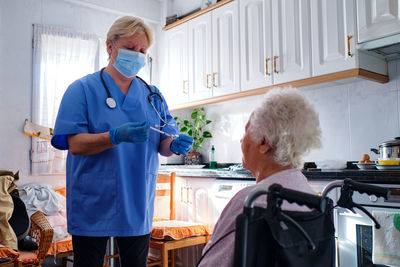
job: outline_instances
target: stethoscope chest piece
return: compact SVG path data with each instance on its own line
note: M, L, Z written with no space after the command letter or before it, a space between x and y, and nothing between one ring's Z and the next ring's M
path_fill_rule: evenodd
M109 108L114 109L116 106L116 102L113 98L109 97L106 99L106 103Z

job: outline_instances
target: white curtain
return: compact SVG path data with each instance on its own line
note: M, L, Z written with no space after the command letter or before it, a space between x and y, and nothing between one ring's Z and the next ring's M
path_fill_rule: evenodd
M76 31L53 26L41 25L33 25L34 30L33 67L33 83L32 122L47 127L53 128L62 96L70 84L74 81L97 70L106 64L106 55L104 41L100 41L100 38L93 34L76 32ZM32 137L31 164L32 174L56 173L65 171L65 162L67 153L53 148L48 140Z

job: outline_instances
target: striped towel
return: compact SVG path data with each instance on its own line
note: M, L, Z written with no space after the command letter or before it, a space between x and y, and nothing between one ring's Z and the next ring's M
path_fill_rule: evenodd
M393 223L399 219L400 213L393 212L379 211L374 211L373 215L378 221L381 225L381 229L376 229L374 226L373 239L373 264L380 264L392 266L400 266L400 231L397 223Z

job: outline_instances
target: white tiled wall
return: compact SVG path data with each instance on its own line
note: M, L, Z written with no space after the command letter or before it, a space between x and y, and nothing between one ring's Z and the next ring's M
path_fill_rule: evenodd
M305 160L312 161L332 159L338 159L346 161L353 160L359 160L362 154L369 153L372 159L378 158L369 148L377 147L379 143L390 140L400 135L400 117L399 113L400 97L400 60L389 62L389 70L390 82L382 84L365 80L358 80L354 79L321 85L299 88L314 104L319 114L323 139L323 148L310 154ZM229 163L241 163L240 139L244 132L244 127L251 112L261 102L262 96L254 96L226 102L205 106L208 117L214 122L209 126L214 138L205 141L201 150L205 162L208 158L208 152L213 143L216 149L216 158L218 162ZM190 110L173 111L173 115L188 116ZM179 162L178 158L171 158L168 162Z

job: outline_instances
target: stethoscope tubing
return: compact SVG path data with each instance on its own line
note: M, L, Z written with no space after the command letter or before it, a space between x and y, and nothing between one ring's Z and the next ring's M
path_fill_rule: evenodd
M161 103L163 103L163 99L159 93L155 92L153 92L150 86L143 79L138 76L135 77L137 78L143 82L146 86L146 87L149 91L149 93L147 97L148 102L154 106L152 103L152 101L151 97L154 95L158 97L160 99ZM113 99L107 85L106 84L103 77L103 73L105 68L102 68L100 72L100 75L101 81L106 91L107 95L108 98L112 98Z
M157 96L160 100L164 108L164 106L163 99L159 93L155 92L152 91L150 86L141 78L139 76L135 76L144 83L149 91L149 93L147 97L148 102L150 103L160 120L167 125L171 125L166 122L166 118L162 119L160 115L153 103L152 99L150 98L154 95ZM101 81L106 91L107 95L106 103L109 108L114 109L116 106L116 102L112 97L107 85L106 84L103 77L103 73L105 68L101 68L100 75ZM150 125L150 129L170 137L174 139L178 137L177 135L172 135L151 126ZM165 107L164 109L164 115L165 113ZM159 126L162 127L164 126Z

